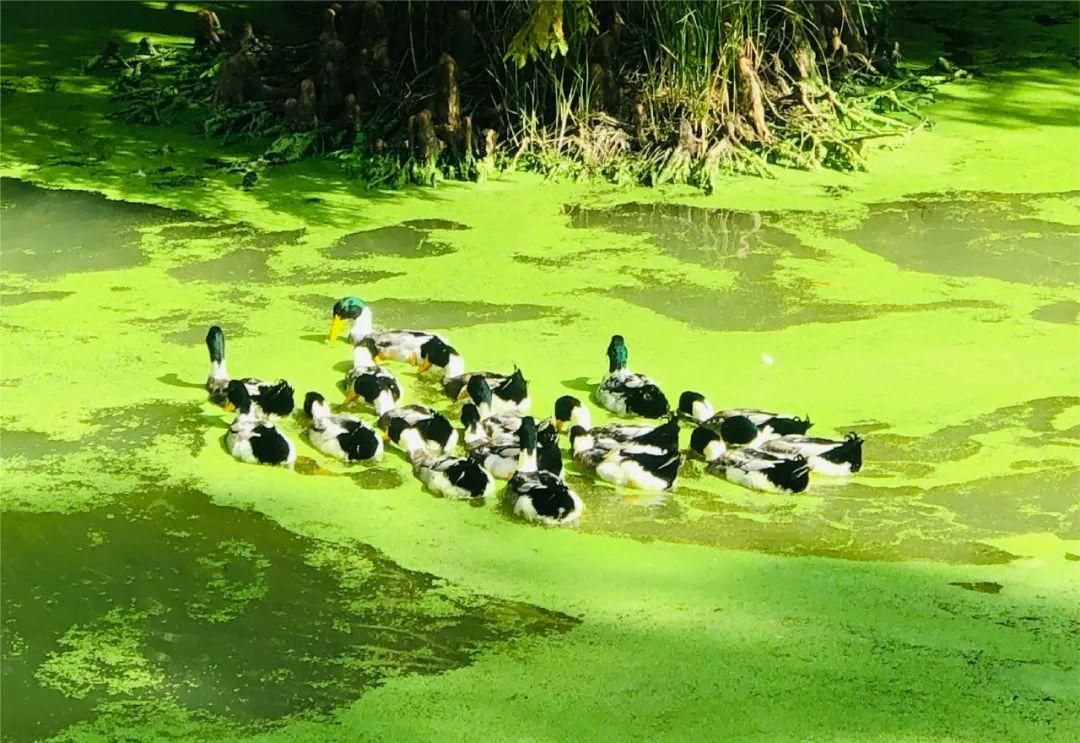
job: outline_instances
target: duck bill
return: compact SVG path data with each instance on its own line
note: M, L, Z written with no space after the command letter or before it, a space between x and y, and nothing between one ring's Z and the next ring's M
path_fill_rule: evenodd
M565 421L555 420L555 426L556 432L561 434L565 426Z
M350 404L355 401L358 397L358 395L354 389L349 389L346 394L344 404Z
M425 358L420 364L418 371L418 373L422 374L429 370L432 366L432 362L428 359Z
M344 331L346 323L346 319L342 317L335 315L332 320L329 332L329 340L332 341L336 340Z
M230 401L226 401L222 406L226 412L233 412L236 410L236 406Z

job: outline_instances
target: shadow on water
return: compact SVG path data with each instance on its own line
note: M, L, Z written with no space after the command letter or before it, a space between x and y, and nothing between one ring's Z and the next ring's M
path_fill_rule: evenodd
M1050 286L1074 285L1080 282L1080 228L1035 218L1030 203L1047 195L962 193L938 195L930 194L917 196L907 201L875 205L861 225L845 233L845 238L905 269L955 276L979 276L1007 281Z
M391 678L405 674L435 674L466 665L486 646L515 638L572 629L577 619L531 606L466 592L432 575L403 569L370 545L341 546L299 537L257 513L215 506L201 492L150 488L126 495L122 502L74 515L8 512L3 518L3 724L6 740L32 740L94 718L103 708L138 720L167 704L218 720L237 730L256 730L301 714L325 713Z
M335 259L349 259L363 257L369 255L387 255L405 258L420 258L442 255L455 251L452 246L434 239L430 236L431 231L468 229L466 225L446 220L429 219L410 221L397 225L356 232L345 236L323 251L327 257Z
M592 210L573 205L565 208L573 226L606 229L625 234L645 234L658 249L678 260L702 266L735 272L734 284L726 291L684 283L666 283L654 273L627 272L639 279L638 285L618 287L604 292L699 328L719 330L773 330L814 322L842 322L860 320L888 313L955 308L996 308L993 302L953 300L922 304L877 304L836 302L818 299L814 283L785 268L784 260L828 260L829 256L787 233L766 224L777 215L666 204L625 204L612 209Z

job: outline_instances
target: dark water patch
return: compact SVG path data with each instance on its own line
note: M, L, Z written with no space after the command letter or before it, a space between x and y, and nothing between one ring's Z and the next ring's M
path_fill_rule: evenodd
M370 467L349 472L347 476L362 490L384 490L397 488L404 484L404 478L397 470L380 467Z
M203 343L209 327L216 324L222 327L228 340L250 337L251 332L247 325L237 319L236 313L224 312L214 313L183 313L178 316L170 316L170 323L176 323L183 322L187 327L163 334L162 339L167 342L182 345L195 345ZM227 315L229 320L224 320Z
M1072 285L1080 282L1080 228L1034 217L1036 202L1047 195L979 193L917 195L905 201L874 205L861 225L844 233L845 238L905 269L952 276L983 277L1028 284L1048 286Z
M528 605L471 593L429 574L406 570L369 545L355 543L343 546L300 537L256 512L214 506L206 496L195 491L152 488L130 493L120 502L75 515L6 513L2 523L4 656L2 721L6 740L25 741L52 735L77 722L91 721L105 709L135 718L151 715L165 702L199 719L211 716L239 732L251 733L304 715L328 712L396 676L439 673L467 665L487 646L524 637L567 631L578 623L574 618Z
M0 306L12 306L39 301L48 301L62 299L75 293L68 291L33 291L24 293L10 293L0 294Z
M390 255L406 258L419 258L443 255L453 252L454 248L450 245L432 238L430 232L438 230L467 229L467 225L441 220L415 220L397 225L356 232L346 235L324 250L324 254L333 259L349 259L362 258L368 255Z
M995 595L999 593L1004 586L1000 583L988 581L980 581L976 582L951 582L949 585L955 586L970 591Z
M267 262L268 254L257 250L245 248L227 253L217 258L188 265L178 266L168 269L168 273L182 281L200 281L231 284L248 282L263 283L267 282L273 277Z
M905 312L947 311L962 309L994 309L1001 306L993 302L973 300L952 300L915 304L856 304L815 300L811 283L800 279L792 279L786 292L779 284L762 283L759 291L750 291L750 286L737 286L730 290L715 290L678 283L657 283L656 276L641 276L642 285L604 290L606 294L651 310L694 327L711 330L759 331L775 330L812 323L834 323L864 320L887 314Z
M449 328L536 320L540 318L561 315L561 310L541 305L524 303L516 304L495 304L480 302L467 302L436 300L383 299L371 302L376 324L380 327Z
M1080 492L1080 468L1064 468L978 479L953 485L935 487L927 491L922 500L925 504L944 507L962 522L984 534L1050 532L1064 539L1080 539L1080 502L1075 495Z
M348 284L357 288L357 292L363 293L363 288L376 282L405 275L405 271L398 271L378 270L360 267L353 263L345 264L336 263L331 265L325 265L309 268L290 270L287 277L288 283L295 285L332 283L337 284Z
M1030 314L1033 319L1051 323L1070 324L1077 324L1080 319L1080 302L1064 300L1045 305L1038 308Z
M29 459L35 459L53 456L62 456L80 449L84 445L79 441L73 441L53 438L44 433L30 430L8 429L0 429L0 457L6 458L19 457Z
M1066 552L1064 556L1067 561L1080 561L1080 555L1075 554Z
M141 250L141 229L177 219L179 213L160 207L109 200L100 195L77 191L60 191L44 189L13 179L3 179L0 183L0 201L4 209L3 250L4 271L48 279L74 272L113 270L142 265L148 260Z
M204 431L210 423L201 409L201 398L180 404L174 400L153 401L130 406L107 408L96 411L84 422L97 426L96 430L88 436L88 443L120 452L148 447L159 437L166 436L179 439L194 457L202 448Z

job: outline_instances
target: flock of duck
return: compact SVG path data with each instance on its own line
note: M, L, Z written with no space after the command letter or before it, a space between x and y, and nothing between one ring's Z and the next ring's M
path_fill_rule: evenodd
M466 370L462 356L440 335L416 330L374 330L371 307L355 296L335 302L329 338L335 341L346 329L354 347L353 364L345 379L346 397L342 407L362 406L375 411L377 430L352 412L334 412L324 396L314 391L305 394L303 406L309 444L327 456L346 462L381 459L386 441L405 451L416 477L433 493L453 499L482 499L493 495L496 479L507 480L505 499L513 512L526 520L551 525L572 524L580 518L584 502L565 480L559 435L568 432L569 453L578 467L620 487L659 492L674 487L683 459L679 444L680 417L693 425L689 449L708 463L706 471L758 491L797 493L807 488L811 471L826 475L857 473L862 463L862 440L853 432L841 440L807 437L810 419L747 408L716 411L699 392L682 392L676 412L654 380L628 368L628 350L622 335L613 335L607 349L608 372L595 391L595 403L618 416L665 420L657 425L628 422L592 427L590 409L577 398L565 394L554 402L553 416L539 421L528 414L532 405L526 379L519 368L508 374ZM206 385L211 401L236 414L225 439L232 456L244 462L292 467L297 455L294 444L274 423L294 412L294 389L284 380L270 382L250 377L231 380L226 368L224 331L213 325L206 336L211 365ZM402 387L386 361L407 362L421 374L440 373L442 389L451 402L461 401L461 436L445 414L423 404L402 404ZM455 453L460 437L465 456Z

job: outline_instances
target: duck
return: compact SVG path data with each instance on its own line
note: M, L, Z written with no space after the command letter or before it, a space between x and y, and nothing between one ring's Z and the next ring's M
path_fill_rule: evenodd
M423 331L411 330L393 330L375 332L369 335L379 350L375 360L387 359L407 362L414 366L419 366L418 372L422 374L433 368L441 371L444 377L452 377L464 374L465 368L463 358L443 337Z
M604 409L622 416L638 416L648 418L659 418L668 414L670 409L668 400L657 384L647 376L630 371L627 367L628 359L628 350L622 335L613 335L607 350L609 362L609 373L602 380L596 391L596 400Z
M398 406L402 398L401 388L395 375L385 368L376 364L374 360L378 352L373 339L366 337L359 341L354 348L354 359L353 366L347 373L345 378L346 390L345 404L349 404L359 398L374 407L376 415L381 415Z
M632 443L610 447L598 445L592 434L581 426L573 426L570 431L570 441L573 458L582 469L593 470L603 480L622 487L655 492L668 490L673 487L682 461L682 456L677 446L670 448L647 444Z
M843 476L859 472L862 466L862 449L863 439L853 432L849 432L843 439L839 440L792 435L787 435L764 442L758 447L763 451L782 456L791 457L799 455L805 458L813 471L824 475Z
M428 406L417 404L412 404L394 408L380 416L377 424L388 440L404 448L405 446L401 439L402 432L406 430L416 430L428 449L433 452L440 453L453 449L456 445L459 436L447 418Z
M340 336L348 321L353 322L348 334L349 340L356 344L363 338L372 332L373 323L371 309L363 300L355 296L348 296L337 301L333 306L331 326L329 332L329 340L334 341Z
M513 374L507 375L490 372L472 372L452 377L445 377L442 382L443 390L451 400L459 400L469 398L476 402L478 384L482 383L488 386L490 394L487 401L493 414L510 411L526 414L532 405L528 393L528 383L520 369L515 368Z
M700 425L718 428L725 418L736 416L746 417L753 421L763 436L762 440L787 435L805 435L813 425L809 417L803 418L794 415L778 413L755 409L733 409L716 412L709 401L702 394L692 391L685 391L680 395L679 412Z
M516 471L521 452L519 441L495 443L483 440L473 440L471 444L467 435L466 446L470 458L487 469L492 475L499 479L510 479ZM563 463L554 426L548 421L542 421L537 428L537 464L538 470L561 476L563 469Z
M447 498L462 500L481 501L494 492L494 480L491 474L481 466L470 459L443 453L433 453L428 447L419 426L403 428L400 433L400 441L407 452L415 475L429 491Z
M294 408L294 390L286 380L268 381L249 377L239 380L246 388L250 397L252 414L258 419L273 421L290 415ZM215 324L209 328L205 341L209 352L211 367L206 386L211 402L223 406L228 413L236 409L228 398L228 391L231 380L228 374L225 358L225 337L221 328Z
M809 483L810 465L802 455L788 457L752 448L725 448L718 432L701 425L691 435L691 449L705 458L708 463L707 471L724 478L733 483L752 490L764 492L796 494L805 491Z
M226 395L228 401L236 412L236 416L226 435L226 444L232 456L243 462L257 464L275 465L291 468L296 461L296 450L292 441L277 429L274 423L259 419L254 411L254 404L246 384L241 380L232 380L227 384Z
M610 449L626 443L650 444L670 449L678 449L679 424L676 416L670 416L668 421L659 425L625 424L612 424L596 427L591 427L591 413L577 398L566 394L555 401L554 418L556 429L560 431L567 426L583 428L594 440L596 446Z
M539 469L537 459L538 432L535 420L529 415L522 419L518 432L520 451L517 469L506 486L505 496L514 514L527 521L552 526L564 526L578 523L583 510L583 502L561 477Z
M314 447L323 453L345 462L351 462L382 459L384 450L383 440L378 432L355 416L346 414L332 414L326 399L316 391L308 391L304 401L304 410L309 420L308 439Z
M478 406L472 402L464 404L461 411L461 420L464 431L463 439L466 447L471 447L481 444L489 443L498 444L513 444L517 442L517 432L524 416L516 413L507 413L486 416L482 415Z

